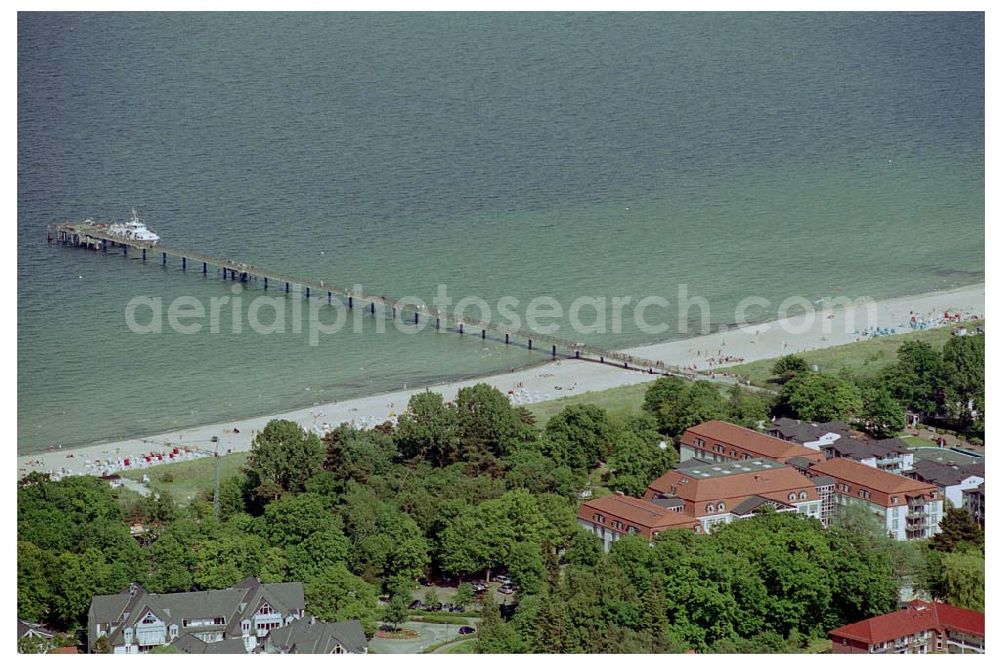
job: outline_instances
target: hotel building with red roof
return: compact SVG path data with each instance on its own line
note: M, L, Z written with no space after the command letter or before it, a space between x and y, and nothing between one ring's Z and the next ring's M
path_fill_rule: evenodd
M825 456L822 452L788 441L720 420L710 420L689 428L683 434L679 443L680 462L695 459L706 462L723 462L761 458L766 458L784 463L794 458L817 462L824 460Z
M932 601L914 600L904 609L837 628L828 632L834 654L901 654L924 653L969 653L982 654L985 650L985 617L983 613Z
M937 485L928 483L886 472L846 458L837 458L811 465L805 472L811 475L833 478L836 501L840 507L852 504L859 504L867 508L881 520L889 536L900 541L928 538L939 532L939 523L944 513L944 493Z

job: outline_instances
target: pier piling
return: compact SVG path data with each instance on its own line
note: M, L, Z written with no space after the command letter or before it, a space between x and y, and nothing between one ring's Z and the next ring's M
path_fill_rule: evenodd
M485 340L486 338L486 331L487 330L483 329L481 331L481 339Z
M166 252L162 252L162 265L166 266L167 256Z
M505 333L505 344L509 344L510 342L510 338L509 333Z
M186 271L186 257L182 257L182 271Z

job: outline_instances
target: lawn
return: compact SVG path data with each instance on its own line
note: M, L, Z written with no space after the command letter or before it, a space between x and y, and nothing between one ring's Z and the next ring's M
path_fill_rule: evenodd
M940 350L952 335L953 329L967 324L960 324L952 326L875 338L838 346L806 352L798 354L811 366L816 364L821 372L835 373L843 369L849 369L861 378L872 377L887 367L895 363L897 350L907 341L926 341ZM727 371L738 375L758 386L767 386L773 377L771 370L776 359L766 359L727 368ZM976 326L985 326L985 322L978 322Z
M583 404L593 404L604 409L611 415L622 415L636 413L640 411L649 382L637 384L622 386L600 391L587 392L533 404L527 406L536 419L539 426L543 428L549 419L567 406Z
M149 476L151 489L157 492L167 492L181 505L187 504L201 492L211 490L214 486L215 458L201 458L203 459L173 463L152 468L123 472L123 476L140 482L144 474ZM239 452L219 457L220 481L238 474L247 457L248 452Z
M470 639L458 642L445 651L446 654L470 654L475 653L476 642L475 639Z

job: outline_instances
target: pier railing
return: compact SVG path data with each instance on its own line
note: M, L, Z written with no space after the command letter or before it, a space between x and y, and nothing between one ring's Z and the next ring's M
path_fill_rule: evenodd
M554 358L568 358L613 365L643 373L694 377L694 372L661 362L533 331L509 328L496 323L465 317L458 317L433 307L416 305L405 300L343 288L325 282L301 278L231 259L224 259L189 250L111 235L104 225L81 223L64 223L48 229L48 241L106 251L111 247L121 247L127 257L130 249L144 260L158 257L164 266L168 258L179 259L183 270L200 266L202 274L207 274L209 267L221 270L224 279L238 280L243 283L262 280L265 291L271 284L289 294L294 285L305 299L325 294L330 304L334 295L348 308L367 307L374 316L377 304L384 316L395 318L409 316L416 325L423 316L433 321L436 329L449 327L461 335L478 333L483 340L492 333L507 344L523 341L530 350L549 354Z

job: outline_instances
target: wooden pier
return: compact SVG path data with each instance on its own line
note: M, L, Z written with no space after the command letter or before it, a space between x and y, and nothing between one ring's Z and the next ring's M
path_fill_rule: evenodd
M377 306L386 318L407 318L416 325L423 317L434 330L452 330L460 335L477 334L482 339L493 336L507 344L526 343L527 349L549 354L553 358L573 359L617 366L629 370L651 374L693 377L696 373L660 362L548 335L508 328L498 324L464 317L458 318L449 313L427 306L418 306L402 300L345 289L320 281L308 280L265 269L248 263L214 257L193 251L124 238L109 234L106 225L86 223L62 223L48 228L48 241L104 252L119 246L124 255L147 261L156 261L163 265L179 261L182 269L207 274L209 267L221 272L223 279L249 284L263 284L263 289L275 288L288 295L295 286L303 298L323 298L331 305L335 295L346 308L364 307L375 315Z

